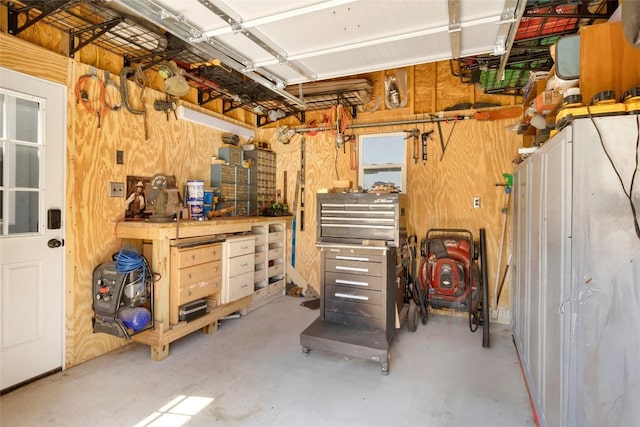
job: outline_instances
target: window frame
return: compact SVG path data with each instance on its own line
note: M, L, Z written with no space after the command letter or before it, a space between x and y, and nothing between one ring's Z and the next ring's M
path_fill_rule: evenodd
M358 182L361 187L365 189L365 183L364 176L366 170L380 171L400 169L401 181L399 184L401 193L407 193L407 140L404 132L384 132L382 133L359 135L358 140ZM403 163L392 163L380 164L364 165L363 159L364 147L368 139L370 140L374 138L385 138L398 139L402 144L403 156L402 154Z

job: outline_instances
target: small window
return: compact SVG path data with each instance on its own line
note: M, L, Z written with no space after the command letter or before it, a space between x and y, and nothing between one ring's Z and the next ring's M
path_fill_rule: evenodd
M406 192L406 141L404 133L390 133L384 134L363 135L359 137L359 182L362 187L367 190L378 189L390 189L395 191Z

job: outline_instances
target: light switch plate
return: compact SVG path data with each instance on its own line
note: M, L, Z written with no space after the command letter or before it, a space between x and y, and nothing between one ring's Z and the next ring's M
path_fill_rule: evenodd
M110 182L109 186L110 194L111 197L124 197L124 183L118 182Z

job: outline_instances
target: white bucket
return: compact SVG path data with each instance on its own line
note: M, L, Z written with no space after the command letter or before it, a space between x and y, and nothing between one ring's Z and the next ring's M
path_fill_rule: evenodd
M189 212L189 218L192 219L199 220L204 219L204 205L203 201L188 201L187 204L188 204Z
M204 180L187 180L187 201L204 201Z

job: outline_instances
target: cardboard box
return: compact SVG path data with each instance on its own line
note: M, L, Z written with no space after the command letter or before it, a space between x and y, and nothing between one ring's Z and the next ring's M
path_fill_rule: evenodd
M562 93L558 90L545 90L536 97L535 102L535 109L538 114L546 115L562 102L563 98Z

